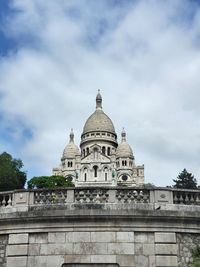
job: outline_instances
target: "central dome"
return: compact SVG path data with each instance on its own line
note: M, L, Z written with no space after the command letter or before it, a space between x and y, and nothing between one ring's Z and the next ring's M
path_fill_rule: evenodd
M83 129L83 134L88 133L86 132L97 131L103 131L110 132L115 134L115 131L114 126L110 118L101 110L96 110L87 120Z
M110 118L103 112L102 107L102 98L100 94L100 92L98 92L96 99L96 109L94 113L88 118L84 126L83 130L83 134L94 131L103 131L112 133L116 135L115 131L114 126Z

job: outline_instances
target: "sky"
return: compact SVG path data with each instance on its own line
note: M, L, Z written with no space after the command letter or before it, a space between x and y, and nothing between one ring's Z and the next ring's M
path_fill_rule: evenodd
M68 142L70 129L74 129L76 144L79 146L81 133L86 120L95 110L95 97L99 88L103 98L103 111L113 120L119 143L122 127L126 129L128 143L132 146L137 165L145 164L145 182L161 186L172 185L178 174L185 168L195 176L200 184L200 1L188 0L103 0L99 1L89 0L50 0L46 1L36 0L0 0L0 153L6 151L16 158L22 159L29 180L32 176L51 175L52 168L58 166L64 148Z

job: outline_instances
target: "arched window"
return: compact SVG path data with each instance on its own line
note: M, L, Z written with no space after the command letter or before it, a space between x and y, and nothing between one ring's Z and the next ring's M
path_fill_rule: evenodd
M107 181L107 171L105 174L105 181Z
M83 155L85 158L85 149L83 149Z
M70 181L70 183L73 179L74 178L70 175L67 176L67 181Z
M68 167L72 167L72 162L70 161L68 161Z
M106 155L105 154L105 152L106 150L104 145L102 148L102 154Z
M98 152L98 148L96 147L93 149L94 153L97 153Z
M87 146L87 155L89 155L89 148Z
M124 161L122 161L122 166L124 166Z
M107 150L107 155L110 156L110 147L108 147Z
M124 166L127 166L127 161L125 160L124 162Z
M96 146L93 150L94 154L92 155L94 155L94 159L98 159L98 148Z
M84 176L84 180L86 183L87 179L87 173L85 173Z
M98 166L95 165L93 168L94 170L94 177L97 177L97 174Z

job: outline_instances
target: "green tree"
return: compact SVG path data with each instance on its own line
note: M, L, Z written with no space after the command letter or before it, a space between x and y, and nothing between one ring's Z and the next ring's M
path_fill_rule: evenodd
M176 180L173 180L173 182L175 182L174 188L187 189L197 189L197 181L192 174L193 173L186 172L188 171L184 168L183 170L178 176Z
M192 265L191 263L190 267L200 267L200 246L197 246L192 252L193 260L194 258Z
M26 180L26 174L25 172L21 170L23 166L23 164L21 160L12 158L12 156L6 152L2 152L4 153L0 154L0 191L5 191L24 188L24 187Z
M195 258L193 262L190 266L193 267L200 267L200 256L199 258Z
M30 180L28 182L28 188L31 189L35 189L50 188L67 187L74 187L74 185L71 181L67 180L66 179L65 177L61 176L37 176L39 177L34 177Z

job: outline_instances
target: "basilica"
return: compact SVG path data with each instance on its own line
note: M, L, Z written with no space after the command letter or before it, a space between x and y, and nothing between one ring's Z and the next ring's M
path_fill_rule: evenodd
M114 126L111 120L104 112L102 108L102 97L99 90L96 99L96 109L92 115L86 120L81 137L80 149L74 142L74 134L72 129L69 138L69 142L66 146L62 154L60 166L56 168L53 168L53 175L60 175L73 182L77 186L115 186L119 185L128 186L141 186L144 182L144 165L138 166L135 163L135 158L132 150L126 139L126 133L124 129L122 131L120 144L118 144L117 137Z

